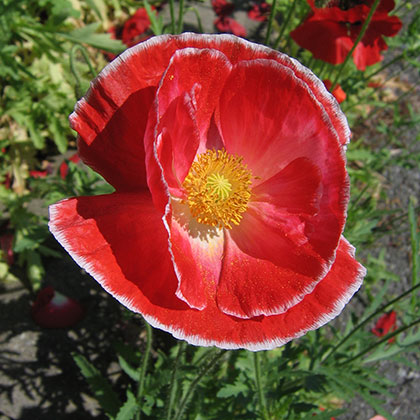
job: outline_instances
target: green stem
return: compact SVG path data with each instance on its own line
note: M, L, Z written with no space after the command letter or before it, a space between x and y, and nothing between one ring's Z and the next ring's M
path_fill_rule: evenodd
M181 419L188 404L194 393L197 386L201 380L211 369L215 367L220 358L227 352L223 351L216 351L214 355L211 359L201 370L197 376L194 380L190 385L186 392L184 397L180 403L177 411L175 415L174 420L181 420Z
M287 16L280 29L279 34L275 42L274 47L276 49L278 48L286 29L293 15L294 10L297 3L297 0L293 0L293 2L289 9Z
M93 77L96 77L96 73L92 65L87 52L85 48L81 45L74 45L70 51L70 69L73 76L75 80L75 92L78 100L83 94L81 87L81 81L79 73L76 67L76 51L80 51L83 57L89 68L89 70Z
M363 24L361 30L354 43L351 49L347 55L344 61L341 65L335 78L333 82L332 81L331 91L333 91L337 84L340 78L342 72L348 61L352 55L357 46L363 37L369 25L373 15L377 8L379 4L380 0L375 0L364 23Z
M319 69L317 73L318 77L322 80L323 80L322 75L325 68L326 62L324 62L322 61L320 65Z
M273 21L276 13L276 8L277 0L273 0L268 21L267 31L265 41L265 43L268 47L271 34Z
M170 13L171 21L171 33L174 34L175 34L176 28L175 16L174 5L174 0L169 0Z
M145 320L144 322L146 330L146 346L143 358L140 369L139 381L138 385L137 396L137 404L140 404L139 410L136 415L136 420L141 420L141 405L143 397L144 383L145 378L150 354L152 345L152 328Z
M169 394L166 411L166 420L170 420L173 409L173 406L176 394L177 388L177 372L179 363L181 356L184 351L185 347L185 341L180 341L178 345L178 352L175 361L171 377L171 380L169 390Z
M309 59L308 63L305 63L305 66L313 71L314 58L313 56Z
M326 355L322 361L321 359L321 364L325 363L331 356L333 354L357 331L363 327L375 317L379 314L383 312L388 308L398 301L404 298L408 295L413 292L420 287L420 283L419 283L412 287L405 292L401 294L384 305L375 311L356 326L353 329L353 330L340 340L338 344L332 348L330 352Z
M254 359L255 381L258 394L259 403L260 407L264 420L269 420L269 417L266 402L261 383L260 362L260 352L254 352L253 355Z
M410 196L408 211L408 215L410 227L411 244L412 256L412 287L415 287L418 280L418 276L419 242L419 237L417 231L417 227L415 209L414 198ZM413 292L411 299L411 310L414 314L417 301L415 294Z
M179 5L178 22L177 33L181 33L183 30L183 26L184 8L184 0L179 0Z
M192 11L196 16L198 28L198 30L200 33L204 33L204 30L202 24L200 15L198 11L195 7L191 7L187 8L187 11Z
M388 334L385 336L383 338L359 353L349 359L337 364L336 366L342 366L351 362L359 358L372 350L393 337L414 326L420 323L420 318L405 326L401 327L393 332Z
M382 66L377 70L368 75L364 78L364 82L366 82L376 75L378 74L391 65L399 60L404 57L404 53L401 54L395 57L387 63Z

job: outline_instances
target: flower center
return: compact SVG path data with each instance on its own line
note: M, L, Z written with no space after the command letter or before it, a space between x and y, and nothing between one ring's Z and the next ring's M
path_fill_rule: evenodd
M250 188L252 175L250 171L242 161L242 157L231 155L223 150L210 150L199 155L196 161L192 164L189 172L183 183L183 187L187 193L187 197L185 201L189 206L191 213L199 223L231 229L233 224L238 226L242 218L242 213L246 211L251 194Z

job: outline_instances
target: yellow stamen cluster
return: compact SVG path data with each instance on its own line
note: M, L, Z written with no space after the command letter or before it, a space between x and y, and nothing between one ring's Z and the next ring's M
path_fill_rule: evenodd
M189 206L191 213L199 223L231 229L233 224L238 226L242 218L242 213L246 211L251 194L250 187L252 178L252 174L242 161L242 157L231 155L223 150L210 150L199 155L192 165L188 174L183 183L183 187L187 194L186 202Z

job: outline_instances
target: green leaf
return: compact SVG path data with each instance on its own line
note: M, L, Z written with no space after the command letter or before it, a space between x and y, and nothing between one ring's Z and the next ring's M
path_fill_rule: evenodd
M24 256L27 263L27 274L30 281L34 290L38 290L45 275L45 270L42 263L41 258L39 253L35 251L25 251Z
M83 44L87 44L99 49L108 51L113 53L118 54L125 50L126 46L119 40L112 39L109 33L95 33L101 23L93 23L80 28L79 28L69 33L58 32L56 34L70 41L77 43Z
M317 408L317 406L309 403L299 402L291 405L292 410L297 413L302 413L307 412L316 408Z
M62 153L62 154L66 152L68 143L66 135L63 132L63 130L57 118L51 116L51 122L50 127L51 133L54 135L53 139L60 153Z
M151 9L151 8L147 0L144 0L144 6L151 22L151 29L155 36L156 35L161 35L163 32L163 20L162 16L158 16L156 11Z
M82 355L72 354L73 358L78 367L90 386L97 400L106 413L113 418L118 414L121 404L121 402L109 383L93 365Z
M333 417L335 417L345 413L347 411L343 409L336 409L334 410L327 410L320 412L316 411L312 412L309 416L305 416L305 420L313 419L312 418L312 416L316 416L316 420L329 420Z
M130 389L127 389L127 398L126 402L122 405L115 419L116 420L132 420L135 415L139 410L140 408L138 404L135 396Z
M222 398L235 397L242 393L245 396L248 390L248 386L245 384L237 381L233 384L228 384L226 385L218 391L217 396L217 397Z
M140 373L137 369L133 367L120 355L118 355L118 359L120 366L125 373L133 380L138 382L139 380L139 373Z

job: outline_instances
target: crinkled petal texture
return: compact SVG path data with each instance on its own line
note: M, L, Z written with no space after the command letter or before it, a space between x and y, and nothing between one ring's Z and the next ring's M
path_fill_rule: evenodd
M115 60L95 79L89 92L78 104L70 119L72 127L79 132L78 144L81 158L115 187L111 195L73 198L60 202L50 207L50 230L72 257L125 306L142 314L150 323L194 344L255 350L274 348L324 324L337 315L360 286L366 270L354 259L354 249L342 236L345 221L349 187L344 156L349 130L345 119L333 97L310 71L285 55L230 35L204 35L185 34L177 36L160 36L133 47ZM190 170L208 150L223 150L230 156L238 156L252 175L249 201L239 223L232 228L202 224L192 216L184 181Z

